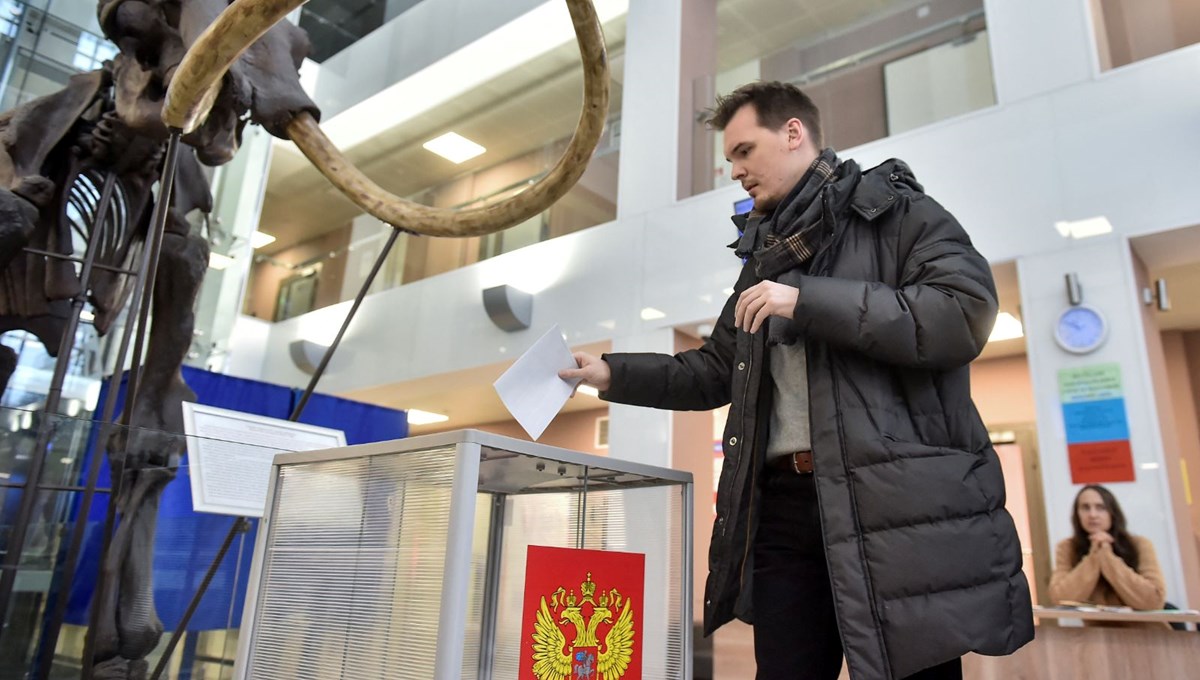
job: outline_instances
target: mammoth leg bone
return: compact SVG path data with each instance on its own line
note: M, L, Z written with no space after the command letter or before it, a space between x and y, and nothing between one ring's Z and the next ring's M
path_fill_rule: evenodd
M139 471L127 484L128 494L123 500L122 521L114 537L113 547L103 568L104 579L109 582L103 607L104 633L98 638L96 678L128 680L145 678L148 665L144 659L157 645L163 630L154 608L152 575L153 565L153 546L159 504L164 487L175 477L176 470L171 468L154 468Z
M121 520L103 568L94 654L97 678L146 678L145 657L156 647L163 627L154 610L152 579L155 530L159 503L164 487L175 477L185 443L176 433L182 432L181 402L196 398L183 381L179 369L191 344L194 320L193 305L206 269L209 248L202 239L171 231L165 234L153 299L154 321L137 401L133 406L130 429L114 433L108 452L115 480L119 473L123 481L115 501ZM176 229L187 228L178 215L172 216Z

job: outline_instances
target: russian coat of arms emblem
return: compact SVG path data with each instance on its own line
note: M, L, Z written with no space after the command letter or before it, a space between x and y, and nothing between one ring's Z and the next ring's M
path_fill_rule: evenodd
M520 677L541 680L637 680L640 676L640 634L641 602L644 556L635 554L531 547L527 567L525 620L523 624L521 671ZM580 580L561 578L578 569L587 564ZM629 562L624 568L612 568L615 560ZM565 570L553 568L554 563L570 565Z

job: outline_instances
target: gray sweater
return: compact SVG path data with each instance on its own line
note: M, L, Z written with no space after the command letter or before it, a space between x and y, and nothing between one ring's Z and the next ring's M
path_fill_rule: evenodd
M773 384L773 406L771 414L767 452L766 457L770 459L800 451L811 450L808 392L808 376L804 340L798 340L790 345L775 345L770 348L770 371Z

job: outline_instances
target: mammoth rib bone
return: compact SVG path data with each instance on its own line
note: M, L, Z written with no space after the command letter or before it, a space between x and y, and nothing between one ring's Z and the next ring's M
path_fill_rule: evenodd
M431 236L452 237L479 236L503 230L542 212L565 194L581 177L600 138L607 115L609 96L609 72L603 33L591 0L567 0L584 67L584 98L579 123L564 153L554 167L534 185L505 200L481 207L462 210L439 209L420 205L392 195L365 176L329 141L311 115L301 111L287 126L288 135L318 170L350 200L379 220L408 231ZM222 77L239 55L273 25L305 0L241 0L230 5L193 45L180 65L169 88L162 118L168 126L187 131L199 125L209 110Z

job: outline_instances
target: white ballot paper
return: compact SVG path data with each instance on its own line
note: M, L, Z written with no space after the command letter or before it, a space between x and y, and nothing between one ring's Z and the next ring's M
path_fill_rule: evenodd
M508 410L531 437L536 441L566 402L579 380L566 381L558 377L559 370L578 367L559 327L554 325L494 383L494 387Z

